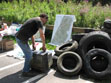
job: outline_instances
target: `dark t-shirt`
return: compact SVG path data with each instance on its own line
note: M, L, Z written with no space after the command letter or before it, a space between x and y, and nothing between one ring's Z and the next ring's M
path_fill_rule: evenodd
M34 18L32 18L28 20L24 23L20 29L16 34L15 36L19 39L25 42L27 42L29 38L33 36L38 30L39 28L43 29L43 25L41 21L36 17Z

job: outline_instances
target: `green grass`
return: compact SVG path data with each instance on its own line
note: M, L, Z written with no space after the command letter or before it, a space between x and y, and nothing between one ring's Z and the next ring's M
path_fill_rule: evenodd
M51 45L47 43L46 46L47 49L49 50L53 50L57 47L52 45Z

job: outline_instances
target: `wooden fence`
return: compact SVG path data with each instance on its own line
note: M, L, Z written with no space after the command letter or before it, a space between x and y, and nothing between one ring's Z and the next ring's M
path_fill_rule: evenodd
M72 30L72 32L79 33L87 33L93 31L98 31L100 29L95 29L82 27L73 27ZM46 29L53 30L54 25L53 27L53 25L48 25L47 24Z

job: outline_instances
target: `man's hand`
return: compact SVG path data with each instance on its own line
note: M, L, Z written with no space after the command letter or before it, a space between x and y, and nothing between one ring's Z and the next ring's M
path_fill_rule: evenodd
M45 42L45 36L42 29L39 29L41 40L42 38L42 45L43 43L42 49L45 53L46 49Z
M42 49L45 53L46 50L46 47L44 46L43 45Z
M31 38L32 42L32 46L33 50L36 50L36 47L34 37L32 36Z
M36 50L36 45L32 45L33 50Z

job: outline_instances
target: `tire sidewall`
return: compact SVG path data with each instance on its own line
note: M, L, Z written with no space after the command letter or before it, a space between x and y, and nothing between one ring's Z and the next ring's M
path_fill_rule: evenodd
M68 42L56 47L55 52L57 56L58 56L63 53L69 51L75 51L78 47L78 42L76 41L70 41L72 42ZM68 46L68 48L64 50L60 49L68 45L70 44L72 45Z
M91 77L95 78L96 79L101 79L111 73L110 71L111 69L111 54L107 51L103 49L92 49L89 51L88 52L85 57L84 66L85 64L85 69L84 69L87 74ZM93 69L92 68L90 64L91 57L95 56L96 54L100 54L105 57L108 61L109 63L108 62L108 67L103 71L100 72L96 71Z
M69 75L70 76L75 75L81 70L82 66L82 59L81 58L77 53L68 51L69 52L65 52L60 55L57 61L57 66L59 71L63 73L65 75ZM76 67L70 70L66 69L63 65L63 63L62 63L64 58L69 56L74 57L77 61ZM68 54L68 55L67 56L67 54ZM72 62L72 64L73 64L73 63Z
M82 57L86 56L84 55L89 51L87 49L89 44L90 44L95 41L98 41L99 39L99 41L104 43L107 47L109 52L111 52L111 40L110 36L106 33L101 31L93 31L95 32L91 32L85 36L80 40L79 46L79 50Z

